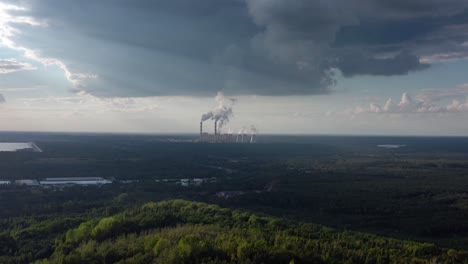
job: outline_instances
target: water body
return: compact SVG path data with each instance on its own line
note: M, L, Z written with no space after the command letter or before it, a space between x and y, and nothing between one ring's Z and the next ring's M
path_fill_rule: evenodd
M377 145L378 147L390 149L397 149L403 147L407 146L406 145L390 144L383 144L381 145Z
M14 152L24 150L29 150L35 152L41 152L43 151L34 144L35 143L29 142L0 142L0 152Z

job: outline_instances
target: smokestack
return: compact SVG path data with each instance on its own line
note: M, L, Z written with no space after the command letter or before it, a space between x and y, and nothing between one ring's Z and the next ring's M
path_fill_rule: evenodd
M202 139L203 131L203 122L200 122L200 139Z
M215 121L215 135L221 134L220 129L230 121L230 119L233 115L233 110L232 108L236 101L236 99L232 98L226 98L220 91L215 98L215 99L218 104L216 108L206 113L201 116L201 121L203 122L210 119Z
M217 122L219 121L215 120L214 125L214 134L216 137L217 133Z

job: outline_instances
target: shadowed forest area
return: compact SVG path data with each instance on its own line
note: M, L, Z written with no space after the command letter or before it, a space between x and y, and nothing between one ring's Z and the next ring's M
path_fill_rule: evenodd
M1 180L38 179L49 177L102 177L112 180L112 184L92 186L36 187L0 184L0 254L2 263L115 263L148 263L153 261L157 263L260 263L340 263L462 263L466 261L468 226L468 182L467 139L440 138L370 137L300 137L274 136L259 138L259 144L208 144L187 142L191 136L99 135L35 134L3 135L10 141L35 142L44 152L0 152ZM397 149L380 148L378 144L399 144L407 146ZM187 180L190 184L181 184L181 180Z

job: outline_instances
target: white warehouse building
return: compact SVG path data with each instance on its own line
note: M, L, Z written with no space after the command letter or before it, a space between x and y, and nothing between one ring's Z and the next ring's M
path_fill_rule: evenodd
M43 181L39 181L41 185L95 185L108 184L112 183L112 181L104 179L105 178L99 177L66 177L62 178L47 178Z

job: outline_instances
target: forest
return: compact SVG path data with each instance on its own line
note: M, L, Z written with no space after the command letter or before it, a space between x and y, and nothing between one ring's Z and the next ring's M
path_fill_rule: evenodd
M94 217L90 215L86 219L75 217L44 221L23 229L17 228L10 234L2 234L1 263L33 262L40 263L272 263L456 263L468 263L468 256L466 252L451 249L447 250L428 243L420 243L381 237L359 232L337 230L320 225L290 221L278 218L259 215L245 211L229 209L203 203L180 200L147 203L138 208L130 209L105 217ZM50 244L49 252L40 252L36 255L14 255L15 251L24 251L29 245L17 245L22 242L53 233L49 241L41 241ZM61 226L73 224L78 227L60 230Z
M97 186L34 187L11 185L0 185L0 263L115 263L173 263L180 262L203 263L271 263L275 258L281 263L462 263L466 261L465 253L468 249L468 177L468 160L464 140L407 138L336 138L332 137L300 138L274 137L258 144L201 144L186 142L187 137L181 136L181 143L162 136L118 135L29 135L12 136L11 141L32 140L42 148L42 153L24 152L0 153L1 180L40 179L47 177L102 177L112 180L112 184ZM396 150L377 148L378 143L405 144L409 147ZM180 184L181 179L211 179L206 182L185 186Z

